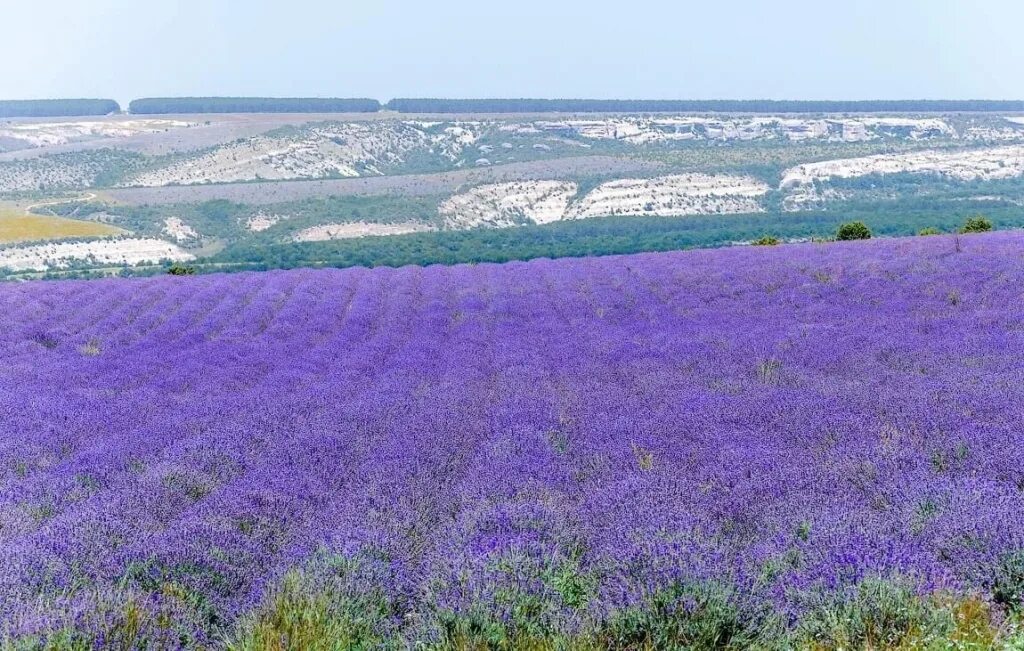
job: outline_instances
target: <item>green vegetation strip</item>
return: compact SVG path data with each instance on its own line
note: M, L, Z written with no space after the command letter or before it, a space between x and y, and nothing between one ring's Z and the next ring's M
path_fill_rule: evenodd
M240 243L197 265L201 271L222 271L229 267L257 269L315 266L387 266L495 262L541 258L594 256L726 246L738 242L754 242L766 236L782 240L806 240L835 237L840 224L861 220L875 236L911 236L926 228L952 233L963 227L965 220L978 212L978 206L969 202L952 202L925 207L902 206L898 204L865 205L849 210L823 212L673 217L613 217L512 228L428 233L320 242L262 244ZM1024 227L1024 210L1015 206L985 206L987 217L999 228Z
M21 117L52 117L75 116L98 116L120 112L120 106L116 101L107 99L54 99L52 100L0 100L0 118Z
M134 114L205 113L354 113L377 112L382 106L377 100L362 98L272 98L250 97L182 97L180 98L148 98L136 99L129 104L129 111Z
M991 111L1024 111L1024 101L961 100L831 101L741 100L631 100L500 98L484 99L399 98L387 102L388 109L404 113L507 113L540 112L745 112L772 113L836 113L859 112L968 112Z
M804 590L800 611L795 617L779 612L722 582L679 580L611 613L590 610L598 582L569 568L535 567L529 578L466 611L455 611L439 603L411 612L407 601L388 592L378 563L358 558L319 554L305 566L291 570L269 588L261 603L226 629L214 647L236 651L377 649L574 651L684 649L760 650L817 649L1024 649L1019 594L986 596L946 591L920 593L907 576L868 577L841 593L818 586ZM161 596L147 600L136 586L138 577L128 577L120 594L97 595L92 610L78 615L90 634L70 623L39 636L0 639L0 649L49 651L99 648L164 648L171 640L185 648L205 648L209 645L192 637L183 625L215 617L208 599L174 580L147 586ZM141 567L138 576L149 577Z

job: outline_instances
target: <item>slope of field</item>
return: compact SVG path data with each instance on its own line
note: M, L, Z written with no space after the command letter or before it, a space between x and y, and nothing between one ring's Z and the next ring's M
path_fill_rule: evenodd
M220 200L242 202L252 205L261 205L328 196L369 196L395 194L417 196L456 192L461 186L527 180L542 180L561 175L594 175L656 173L665 167L659 162L604 156L580 156L572 158L526 161L491 167L455 170L441 173L293 181L261 182L238 184L118 188L103 191L105 195L116 201L136 205L153 205ZM0 184L4 180L0 168Z
M53 216L29 214L21 210L0 204L0 245L15 242L62 239L84 237L98 237L122 233L121 229L104 224Z
M403 163L406 156L415 151L425 152L436 147L438 156L454 161L475 138L470 132L460 127L450 127L438 134L433 134L412 124L397 122L380 122L330 123L263 135L222 146L198 157L187 159L175 165L144 174L130 181L131 185L143 186L184 185L262 180L312 179L330 177L353 177L384 174L383 169Z
M661 156L672 151L694 150L709 163L720 157L722 148L745 148L745 165L754 164L763 156L791 146L797 162L819 161L821 147L846 148L852 157L863 154L890 153L927 147L983 146L1024 141L1024 127L1011 117L995 115L733 115L623 115L541 116L528 114L504 116L404 116L368 114L188 114L158 118L119 115L92 119L11 120L0 125L0 192L26 188L73 189L94 185L107 187L185 185L406 174L511 164L531 160L555 161L587 154ZM142 156L137 165L125 167L122 159L109 156L100 174L90 180L53 172L50 168L73 167L91 159L85 154L106 148ZM680 171L723 171L699 167Z
M287 623L303 611L358 648L410 648L415 640L455 648L637 648L656 638L660 648L925 648L925 640L960 640L969 649L1008 644L1022 596L1024 359L1024 235L1016 233L712 251L472 266L305 272L0 285L0 411L4 436L0 438L0 633L18 645L143 647L310 648Z
M98 120L70 120L50 122L30 121L0 124L0 142L8 143L6 147L0 147L0 152L4 149L39 148L102 140L123 139L142 134L149 134L196 126L193 122L178 120L152 119L136 119Z

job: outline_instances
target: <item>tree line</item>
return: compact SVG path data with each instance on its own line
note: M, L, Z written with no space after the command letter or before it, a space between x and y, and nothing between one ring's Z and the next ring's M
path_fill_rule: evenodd
M182 97L180 98L142 98L130 102L129 111L134 114L207 113L372 113L382 110L380 102L374 99L358 98L288 98L234 97Z
M648 112L805 113L886 112L957 112L1024 111L1024 101L984 100L916 100L800 101L778 100L612 100L590 99L452 99L428 98L397 98L387 102L386 109L402 113L534 113L559 112L571 113L602 112L611 113Z
M48 99L46 100L0 100L0 118L23 117L54 117L77 116L98 116L120 112L121 108L116 101L108 99Z

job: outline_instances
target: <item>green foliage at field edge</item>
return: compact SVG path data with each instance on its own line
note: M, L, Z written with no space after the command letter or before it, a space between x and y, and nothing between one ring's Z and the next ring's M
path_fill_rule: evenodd
M377 649L470 649L569 651L683 649L957 649L1020 649L1024 642L1019 605L1002 607L978 593L918 592L915 582L903 576L871 576L839 590L811 586L798 596L801 603L796 618L776 612L773 607L722 582L678 580L647 595L633 605L609 612L590 612L586 599L567 601L549 567L527 569L532 580L513 590L498 590L492 597L458 610L427 602L416 606L387 592L389 565L379 559L319 554L270 585L260 604L232 623L213 618L207 601L176 582L165 579L115 594L96 596L94 611L86 610L83 620L97 625L104 642L122 648L145 648L175 640L186 648L201 648L199 641L180 636L184 625L205 621L224 648L234 651ZM0 650L24 650L89 649L102 642L69 623L27 636L0 637Z

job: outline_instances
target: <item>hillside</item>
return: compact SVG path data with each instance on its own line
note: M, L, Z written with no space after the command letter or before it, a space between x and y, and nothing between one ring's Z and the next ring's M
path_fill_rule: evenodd
M1017 232L498 264L302 271L0 285L0 423L0 613L11 644L93 645L266 648L305 612L309 633L375 648L403 648L416 639L449 648L560 648L636 648L648 639L674 648L709 644L881 648L951 639L983 649L1011 642L1024 595L1024 469L1022 356L1024 236Z
M75 230L117 228L123 239L52 243L67 231L1 245L0 278L154 273L169 259L190 259L200 271L524 259L547 256L637 252L746 243L768 234L788 240L829 237L841 221L859 218L880 234L909 235L925 227L944 230L982 213L1002 229L1024 225L1024 117L1010 113L614 113L420 115L389 112L326 113L360 108L348 100L241 99L255 110L268 101L281 110L318 110L322 113L223 113L0 120L0 208L6 213L75 219ZM230 99L194 98L153 110L213 110L247 110Z

